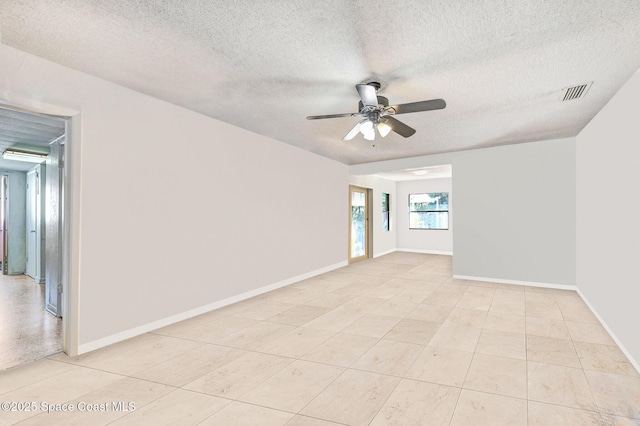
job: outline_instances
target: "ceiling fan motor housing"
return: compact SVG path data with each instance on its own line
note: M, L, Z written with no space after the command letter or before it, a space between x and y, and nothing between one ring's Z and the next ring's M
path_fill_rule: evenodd
M377 98L379 106L384 107L389 106L389 99L383 96L377 96ZM362 111L362 110L364 106L362 101L359 101L358 106L358 111Z

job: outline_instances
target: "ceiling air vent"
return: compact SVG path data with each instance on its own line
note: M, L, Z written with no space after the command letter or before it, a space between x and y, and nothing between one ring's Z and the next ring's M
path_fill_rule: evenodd
M591 86L593 82L583 84L574 86L563 89L562 96L562 101L567 101L577 99L585 96L588 90Z

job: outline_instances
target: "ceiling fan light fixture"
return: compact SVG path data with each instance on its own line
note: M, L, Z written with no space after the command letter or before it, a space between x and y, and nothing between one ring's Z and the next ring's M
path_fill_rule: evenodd
M392 130L390 126L383 122L379 122L377 127L379 132L382 137L386 137L390 132Z
M375 140L375 129L374 124L372 121L368 120L363 123L360 127L360 131L363 135L366 140L371 140L369 141Z

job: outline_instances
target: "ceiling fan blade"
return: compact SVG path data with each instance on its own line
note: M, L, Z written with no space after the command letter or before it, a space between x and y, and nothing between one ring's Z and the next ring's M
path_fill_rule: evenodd
M389 116L387 116L383 118L382 117L381 122L383 122L390 127L395 132L406 138L411 136L416 133L416 130L394 118Z
M344 142L345 141L351 140L359 133L361 125L368 120L362 120L355 125L343 138Z
M443 109L446 107L446 102L442 99L435 99L431 100L423 101L402 104L391 106L392 109L395 110L395 114L400 114L417 112L434 110Z
M376 89L373 86L365 84L356 84L356 88L361 98L362 102L364 106L378 107L378 101L376 93Z
M342 114L335 114L325 115L311 116L307 116L306 119L310 120L321 119L334 118L347 117L358 116L362 116L362 114L358 113L346 113Z

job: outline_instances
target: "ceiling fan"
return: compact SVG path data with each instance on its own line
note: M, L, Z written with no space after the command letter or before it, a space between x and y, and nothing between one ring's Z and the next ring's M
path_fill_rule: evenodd
M366 84L359 84L355 86L361 99L358 108L359 112L353 113L312 116L305 117L309 120L344 117L364 117L342 139L346 141L352 139L361 132L366 140L375 141L376 131L383 137L387 136L389 132L393 131L406 138L413 135L416 130L394 118L393 115L441 109L446 108L446 102L442 99L436 99L389 106L389 100L385 97L376 95L381 85L377 82L370 82Z

